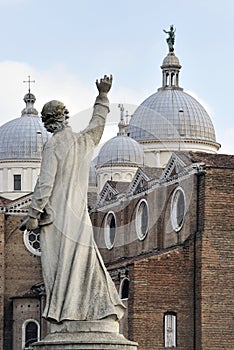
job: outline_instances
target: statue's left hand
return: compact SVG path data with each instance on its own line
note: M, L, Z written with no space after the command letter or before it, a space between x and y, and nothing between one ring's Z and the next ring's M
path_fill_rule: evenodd
M32 231L38 228L38 219L30 217L29 217L28 221L26 223L26 229L30 231Z
M96 80L96 85L99 92L101 94L105 93L106 95L110 90L112 85L112 81L113 79L111 74L109 78L106 74L104 77L105 78L100 79L100 81Z

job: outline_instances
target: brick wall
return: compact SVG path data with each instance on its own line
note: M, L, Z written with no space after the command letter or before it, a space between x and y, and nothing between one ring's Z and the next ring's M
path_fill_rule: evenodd
M4 214L0 214L0 349L3 349L4 329L4 301L5 281L5 273L4 269L5 265L5 255L4 251L5 245L5 234L4 236L5 225Z
M202 241L202 286L201 307L202 339L202 350L234 349L234 249L234 169L208 168L205 180L204 223L204 231Z
M164 332L163 325L164 313L168 311L177 313L177 349L184 350L192 349L193 343L193 248L193 244L191 241L186 248L180 247L164 253L134 263L134 279L133 283L134 297L134 306L132 334L129 335L139 343L139 350L164 349Z
M13 310L11 297L22 295L30 289L32 285L42 281L42 275L41 270L40 257L31 254L26 248L23 242L23 234L20 230L14 231L22 217L12 216L6 216L5 235L5 318L5 323L4 327L5 331L4 350L12 350L13 326Z

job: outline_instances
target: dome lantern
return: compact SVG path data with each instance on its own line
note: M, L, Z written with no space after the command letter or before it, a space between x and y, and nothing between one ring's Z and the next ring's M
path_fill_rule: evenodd
M174 52L175 34L176 29L175 29L173 25L171 25L169 31L163 30L165 33L169 35L167 39L166 40L168 45L169 51L168 55L164 58L163 63L161 67L162 71L162 88L175 88L183 90L179 87L179 74L181 66L179 62L179 59L175 56Z
M127 132L126 131L127 125L124 119L124 109L123 104L119 104L118 106L120 109L120 121L118 125L119 129L119 133L118 131L117 136L127 136ZM127 113L126 111L126 117L127 115L128 111Z
M34 104L36 100L35 96L31 93L30 89L30 85L31 83L35 83L35 80L30 80L30 74L27 81L23 81L24 83L28 83L28 92L24 97L24 101L26 104L26 108L23 109L21 113L22 117L24 115L28 115L32 114L34 115L38 115L38 113L36 109L34 108Z

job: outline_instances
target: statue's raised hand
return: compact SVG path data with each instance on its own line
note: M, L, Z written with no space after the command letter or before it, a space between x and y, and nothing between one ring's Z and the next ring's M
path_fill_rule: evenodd
M109 78L106 74L103 79L102 77L99 82L97 79L96 81L96 85L99 92L99 94L107 94L111 88L112 84L112 76L111 74Z

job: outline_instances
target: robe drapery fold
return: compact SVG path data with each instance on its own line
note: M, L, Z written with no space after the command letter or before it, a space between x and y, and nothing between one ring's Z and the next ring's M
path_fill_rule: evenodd
M93 230L87 208L87 195L90 164L95 146L99 143L104 129L105 119L109 110L108 103L97 96L92 117L87 129L79 133L74 133L69 126L55 133L44 146L42 158L41 171L34 192L29 210L29 216L38 218L41 229L40 239L41 243L41 261L46 293L46 304L43 315L47 319L59 322L66 320L96 320L104 318L110 315L115 315L119 319L123 316L124 307L119 298L116 288L107 271L93 238Z

